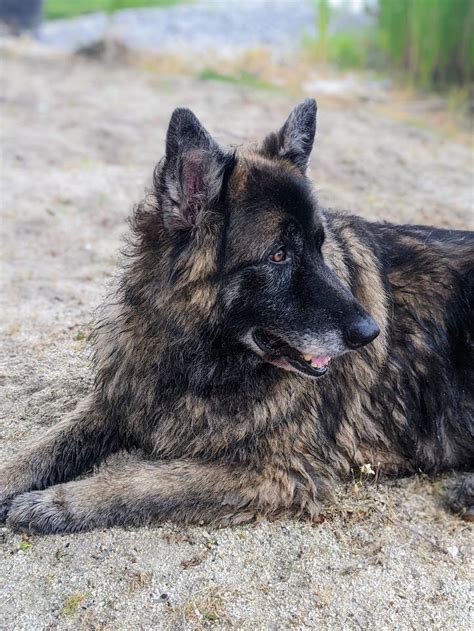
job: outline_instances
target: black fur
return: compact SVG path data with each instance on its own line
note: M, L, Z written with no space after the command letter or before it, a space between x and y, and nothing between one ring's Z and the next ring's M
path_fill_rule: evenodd
M96 328L95 351L96 377L93 393L77 410L0 470L0 508L12 528L37 532L79 531L101 526L170 519L235 525L259 515L300 514L315 518L330 499L335 482L367 463L383 475L472 469L474 457L474 233L382 224L321 208L305 174L316 127L316 104L310 99L295 109L279 132L268 137L257 152L232 152L218 145L190 111L178 109L171 119L165 155L155 172L153 193L134 212L129 257L116 295ZM148 460L139 460L76 482L68 482L116 450L140 448ZM473 519L472 474L453 482L447 496L452 509Z

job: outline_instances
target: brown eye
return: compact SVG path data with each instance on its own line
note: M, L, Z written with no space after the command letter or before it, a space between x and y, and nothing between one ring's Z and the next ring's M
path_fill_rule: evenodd
M274 263L280 263L284 262L287 258L287 254L285 248L281 248L269 256L270 261Z

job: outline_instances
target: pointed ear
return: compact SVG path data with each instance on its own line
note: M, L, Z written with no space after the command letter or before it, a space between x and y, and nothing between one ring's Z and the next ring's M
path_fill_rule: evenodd
M192 112L188 109L178 108L172 114L166 138L166 155L155 177L161 197L164 221L167 228L171 230L180 230L192 228L197 226L206 210L219 195L226 166L230 156L214 140Z
M306 99L293 110L283 126L278 133L269 135L264 141L261 152L268 157L273 158L283 158L291 162L304 173L307 169L316 131L316 119L317 105L315 99Z

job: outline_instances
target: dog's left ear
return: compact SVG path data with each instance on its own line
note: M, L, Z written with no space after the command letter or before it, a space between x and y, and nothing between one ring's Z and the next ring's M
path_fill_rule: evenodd
M278 133L269 135L264 141L261 151L264 155L273 158L282 158L288 160L301 170L303 174L306 172L313 145L316 129L316 121L317 105L315 99L306 99L293 110L283 126Z
M177 108L172 114L167 133L165 159L156 174L156 182L161 198L164 223L170 231L183 230L197 227L209 207L218 196L220 192L226 167L229 162L229 154L223 149L218 144L189 109Z

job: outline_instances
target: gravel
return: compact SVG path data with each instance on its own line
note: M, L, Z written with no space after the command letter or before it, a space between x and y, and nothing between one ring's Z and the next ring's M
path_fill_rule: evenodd
M67 536L25 537L0 528L0 629L14 629L244 629L467 629L472 627L472 531L466 523L445 512L440 501L440 482L417 477L395 482L348 484L325 522L317 526L289 520L221 530L163 524L144 528L114 529ZM300 94L259 91L240 86L161 74L133 66L105 65L76 58L37 57L21 48L3 56L2 75L1 255L2 259L0 366L0 458L6 458L72 408L89 387L92 378L88 360L88 323L116 269L117 256L131 206L139 199L162 152L166 126L173 107L184 104L193 108L220 141L238 144L259 139L282 122ZM311 169L322 203L347 207L368 217L466 228L472 222L470 151L463 138L449 136L430 124L430 112L420 103L407 105L390 92L380 102L346 92L343 99L329 91L319 97L318 139ZM406 122L408 105L422 115L423 126Z

